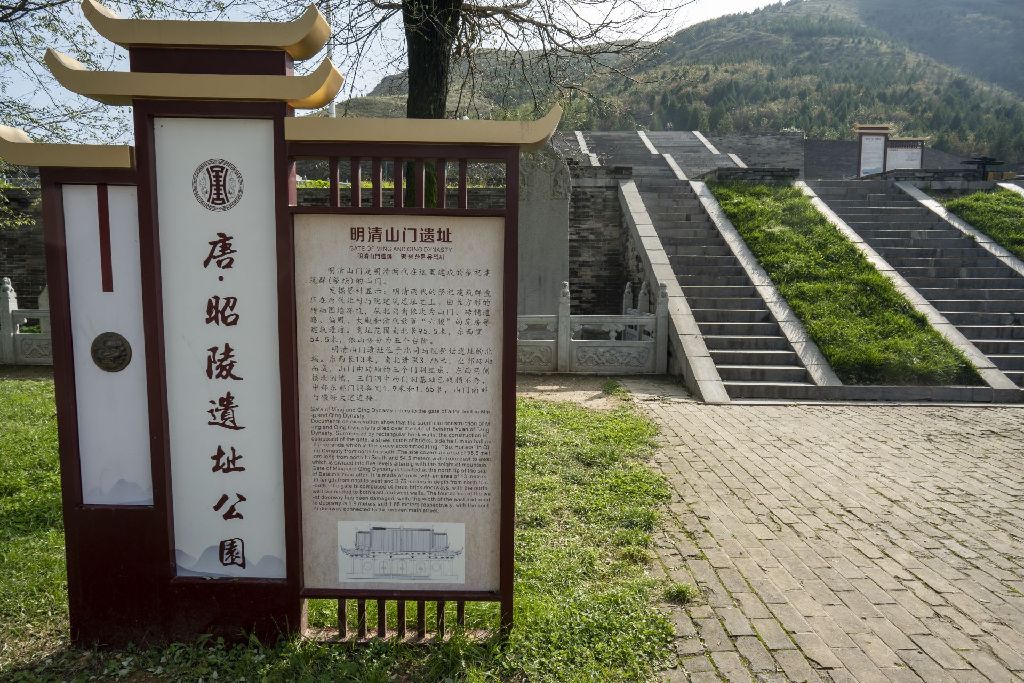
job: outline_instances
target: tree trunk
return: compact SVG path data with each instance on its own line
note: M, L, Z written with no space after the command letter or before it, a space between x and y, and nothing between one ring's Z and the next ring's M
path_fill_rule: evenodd
M403 0L403 16L408 52L408 77L407 118L445 118L452 54L458 32L463 0Z

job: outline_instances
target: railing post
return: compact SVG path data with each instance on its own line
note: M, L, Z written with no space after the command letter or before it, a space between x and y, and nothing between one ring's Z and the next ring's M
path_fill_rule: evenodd
M655 374L667 374L668 330L668 300L667 287L665 283L660 283L657 298L655 318Z
M637 309L639 313L646 314L651 312L651 304L648 283L645 279L642 284L638 297L637 304Z
M50 334L49 300L48 295L48 286L45 286L37 300L37 309L48 312L45 316L41 315L40 318L40 329L43 334Z
M4 277L0 282L0 363L7 363L11 364L15 363L14 350L14 319L12 313L18 306L17 297L12 285L10 278Z
M563 281L560 295L557 322L557 338L556 342L557 356L557 371L562 372L570 372L571 316L571 299L568 281Z
M629 309L633 308L633 290L631 282L627 282L623 295L622 302L622 308L621 315L628 315Z

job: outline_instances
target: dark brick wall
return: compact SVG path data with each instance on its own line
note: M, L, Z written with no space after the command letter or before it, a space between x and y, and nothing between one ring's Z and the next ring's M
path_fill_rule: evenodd
M807 139L804 148L805 177L811 179L848 179L855 178L857 173L858 143L854 140L817 140ZM963 158L940 150L925 147L922 163L925 169L961 169L965 168L960 162Z
M37 221L35 225L15 230L0 229L0 277L9 277L18 296L19 306L23 308L35 308L39 294L46 285L46 272L42 230L38 214L38 205L34 203L39 191L5 190L5 194L13 207L26 212Z
M619 314L623 289L627 280L625 264L625 238L618 192L619 180L631 178L631 169L622 167L591 167L570 165L572 180L569 226L569 266L573 313L588 315Z
M708 135L709 140L724 154L734 153L749 167L782 168L797 169L802 176L804 165L804 135L800 132L793 133L759 134L724 134Z

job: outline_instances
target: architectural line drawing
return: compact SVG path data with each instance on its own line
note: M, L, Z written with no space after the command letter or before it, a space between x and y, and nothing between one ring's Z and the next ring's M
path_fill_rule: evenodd
M464 536L464 524L425 525L421 523L386 525L371 523L339 523L339 567L342 581L359 580L392 581L433 581L449 583L463 583L465 579Z

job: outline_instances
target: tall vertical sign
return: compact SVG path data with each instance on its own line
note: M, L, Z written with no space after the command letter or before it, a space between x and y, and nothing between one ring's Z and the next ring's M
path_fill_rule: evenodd
M886 147L888 134L861 134L859 138L859 162L858 177L885 172L886 168Z
M285 544L279 360L277 335L276 231L273 121L256 119L155 118L154 131L163 303L163 315L175 559L178 576L281 578L285 577Z

